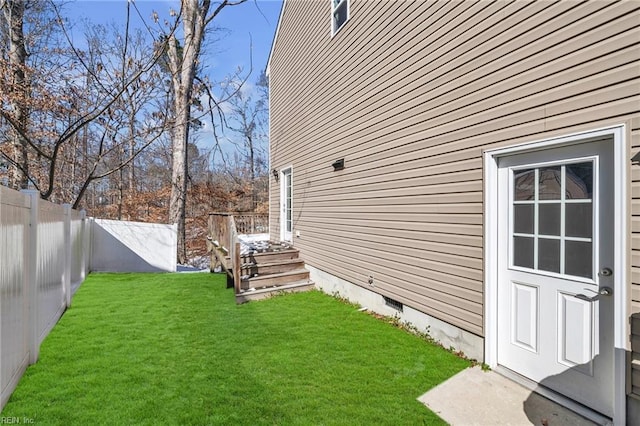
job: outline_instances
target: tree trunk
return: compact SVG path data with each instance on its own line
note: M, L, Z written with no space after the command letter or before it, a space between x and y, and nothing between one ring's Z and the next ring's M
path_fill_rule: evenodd
M169 218L172 223L178 223L178 248L177 259L179 263L186 263L187 259L186 246L186 232L185 227L188 167L187 152L191 114L190 110L193 84L200 55L201 47L207 25L225 6L241 4L246 0L240 0L230 3L226 0L217 3L213 12L207 17L211 4L211 0L181 0L181 15L182 20L183 38L182 50L178 49L178 43L174 33L170 34L167 49L167 63L172 76L172 80L175 120L172 136L172 189L169 208Z
M206 16L208 12L209 2L199 5L197 0L182 0L182 12L184 41L181 52L178 48L178 43L173 34L170 38L167 52L169 67L171 72L174 98L175 124L172 143L172 188L169 209L170 222L178 224L178 250L177 257L178 263L187 263L186 242L186 231L185 227L188 167L187 152L189 132L191 96L195 74L206 24Z
M128 187L129 197L133 196L136 192L135 177L135 165L136 161L134 158L128 166ZM129 152L128 154L130 158L133 158L135 154L135 117L131 116L130 119L130 128L129 132L130 134L129 147Z
M247 141L249 152L250 179L251 187L251 209L254 213L257 207L257 203L256 178L255 153L254 151L253 140L251 133L247 133Z
M12 84L11 109L18 129L12 129L11 134L13 153L13 160L16 164L12 169L10 176L10 185L17 189L28 188L28 161L27 144L20 132L26 134L28 125L28 109L26 105L29 93L25 69L27 57L23 27L25 7L23 0L8 0L3 4L4 15L10 32L9 43L9 63L12 75Z
M171 194L169 210L170 222L178 224L178 263L183 264L187 262L186 247L186 233L185 224L186 210L187 172L187 151L189 114L188 101L178 101L179 96L176 96L176 127L173 132L172 149L172 179Z

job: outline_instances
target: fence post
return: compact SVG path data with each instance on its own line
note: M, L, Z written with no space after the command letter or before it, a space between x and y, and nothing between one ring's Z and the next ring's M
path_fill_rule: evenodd
M90 249L86 243L85 236L86 231L87 233L87 221L86 212L84 209L80 211L80 217L81 223L79 241L80 239L81 249L80 272L80 282L84 281L86 277L86 269L88 253Z
M87 234L85 236L87 239L87 244L88 248L86 270L88 274L92 270L94 261L93 259L94 241L93 239L96 225L95 224L95 218L89 216L86 220L86 226L87 226L86 230Z
M64 258L63 281L63 285L67 309L71 306L71 260L72 256L71 243L71 204L63 204L64 220L63 226L64 240Z
M29 361L30 365L38 361L39 354L38 312L39 309L37 281L38 277L37 271L38 265L37 261L38 243L38 227L39 205L40 193L36 190L22 190L24 194L30 197L30 215L27 241L28 249L28 256L25 260L24 280L27 291L28 328L29 332L28 337Z
M178 239L178 225L179 224L175 223L172 226L172 231L173 229L172 235L173 237L172 244L174 256L172 258L172 272L176 272L177 270L177 261Z

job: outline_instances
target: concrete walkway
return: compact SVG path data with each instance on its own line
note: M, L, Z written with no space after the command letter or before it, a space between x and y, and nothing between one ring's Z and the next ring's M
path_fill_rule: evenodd
M423 403L447 422L453 426L490 425L527 425L550 426L593 425L596 424L559 405L492 371L484 372L478 366L465 370L421 396L417 399Z

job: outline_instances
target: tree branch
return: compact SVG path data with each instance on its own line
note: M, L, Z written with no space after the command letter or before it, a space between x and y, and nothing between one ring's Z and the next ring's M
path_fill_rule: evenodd
M248 0L239 0L235 1L223 0L217 7L205 20L204 24L207 26L223 9L227 6L235 6L246 2ZM210 4L210 0L207 0L203 2L207 9L208 10Z

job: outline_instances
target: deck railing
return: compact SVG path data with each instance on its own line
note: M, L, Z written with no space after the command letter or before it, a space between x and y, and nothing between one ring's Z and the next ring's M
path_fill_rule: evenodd
M268 233L268 215L264 214L250 213L211 213L209 216L208 226L209 236L208 238L212 254L211 259L211 270L220 265L233 280L234 287L237 295L240 291L241 271L241 247L238 238L238 234L245 234Z
M228 217L229 225L228 224L230 240L229 246L230 248L229 253L231 261L231 265L233 276L234 291L237 295L240 289L241 273L240 275L241 265L241 259L240 255L241 249L240 243L238 239L238 234L234 217L233 215Z
M240 234L255 234L268 233L269 229L268 219L268 215L264 214L250 213L237 213L233 215L237 229Z
M213 213L209 215L208 226L208 239L213 245L228 252L230 245L229 220L229 213Z

